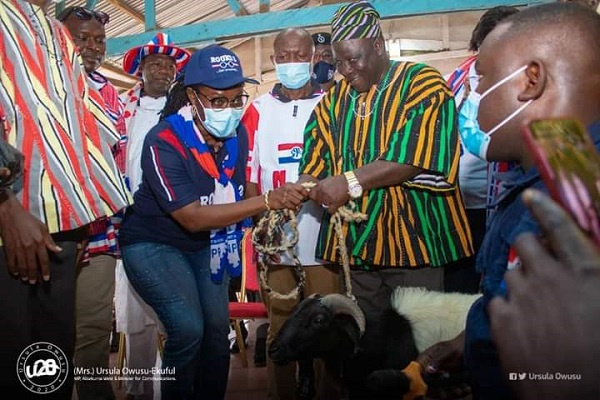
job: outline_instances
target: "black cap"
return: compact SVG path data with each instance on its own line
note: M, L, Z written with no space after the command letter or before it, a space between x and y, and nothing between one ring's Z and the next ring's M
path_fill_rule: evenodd
M312 40L313 38L314 45L330 45L331 43L331 37L330 33L324 32L320 32L312 35Z

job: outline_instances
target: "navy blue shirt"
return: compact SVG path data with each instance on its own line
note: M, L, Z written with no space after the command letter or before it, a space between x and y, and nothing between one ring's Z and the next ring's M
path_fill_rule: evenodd
M473 381L474 399L509 399L513 397L506 383L507 375L501 368L496 350L491 339L491 332L487 306L494 296L506 294L503 278L509 263L509 253L512 245L520 234L525 232L540 233L539 225L521 199L522 192L528 188L534 188L544 192L548 192L536 168L532 168L525 173L518 167L504 176L508 184L506 191L498 202L498 209L490 223L477 257L476 267L482 274L482 285L483 297L472 306L467 317L465 344L465 362ZM597 148L600 152L600 120L587 128Z
M171 213L197 200L203 205L212 205L215 188L215 180L203 170L190 151L171 128L167 121L161 121L146 136L142 152L141 165L143 173L142 182L138 190L134 195L134 205L128 208L120 231L119 240L121 246L143 242L153 242L170 245L184 251L195 251L210 245L210 231L190 233L171 217ZM246 181L245 171L247 162L248 147L246 131L240 123L237 129L237 136L239 145L238 158L231 180L233 185L243 199ZM228 154L224 145L215 155L217 166Z

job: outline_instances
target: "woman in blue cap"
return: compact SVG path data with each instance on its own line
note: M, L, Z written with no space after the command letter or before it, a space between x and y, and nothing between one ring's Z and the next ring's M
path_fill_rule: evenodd
M244 83L250 80L243 77L240 60L232 51L219 46L211 46L194 53L186 68L184 77L180 77L169 95L160 123L149 132L145 140L142 157L143 182L134 196L134 204L124 219L120 239L126 273L136 291L154 310L165 328L167 337L163 358L161 390L163 399L222 399L225 395L229 366L229 350L228 279L241 273L239 246L242 229L249 217L267 210L288 208L296 209L309 194L299 184L290 184L256 197L244 199L248 145L245 131L239 121L249 96L244 91Z

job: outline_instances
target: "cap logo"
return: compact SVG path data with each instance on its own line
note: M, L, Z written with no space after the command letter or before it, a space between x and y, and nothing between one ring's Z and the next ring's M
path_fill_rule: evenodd
M210 58L211 66L216 73L219 73L227 71L237 71L239 68L239 63L236 57L227 54L219 56L211 56Z
M317 37L317 42L320 43L325 43L326 39L325 38L322 34L318 34Z

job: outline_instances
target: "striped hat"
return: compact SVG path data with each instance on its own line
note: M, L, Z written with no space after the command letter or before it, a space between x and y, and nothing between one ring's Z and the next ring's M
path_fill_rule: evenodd
M346 40L368 38L376 38L381 35L380 20L380 15L367 0L361 0L343 6L338 9L334 15L332 21L332 42L336 42Z
M177 71L179 71L183 68L190 58L190 52L184 49L173 45L173 42L167 33L158 33L148 44L141 46L135 47L126 52L123 61L123 70L130 75L141 77L142 73L140 69L140 65L143 58L151 54L164 54L170 56L175 60Z

